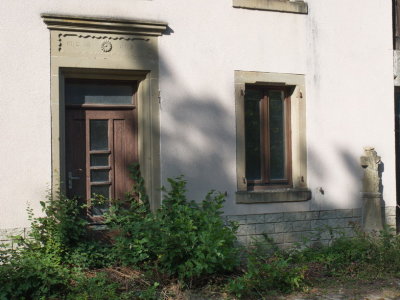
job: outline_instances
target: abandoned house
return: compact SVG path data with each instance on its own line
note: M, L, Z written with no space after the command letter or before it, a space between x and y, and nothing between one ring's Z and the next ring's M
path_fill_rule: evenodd
M9 240L11 235L25 234L29 227L26 210L28 203L39 215L40 204L50 189L60 189L70 197L77 196L87 202L94 193L113 199L121 198L130 188L128 165L139 162L153 209L159 207L162 200L161 188L169 177L186 176L189 199L200 200L212 188L226 194L223 217L239 223L238 235L240 242L247 243L265 233L281 245L290 245L306 237L313 237L320 229L329 226L351 235L353 223L359 223L367 230L378 230L386 225L396 227L397 186L399 182L399 151L400 81L399 3L391 0L118 0L55 1L1 0L0 5L0 30L2 39L0 62L0 135L1 139L0 190L0 241ZM92 210L93 218L103 212Z

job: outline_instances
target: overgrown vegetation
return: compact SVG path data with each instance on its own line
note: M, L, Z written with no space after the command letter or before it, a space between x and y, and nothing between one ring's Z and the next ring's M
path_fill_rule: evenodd
M400 236L396 235L393 229L387 228L379 233L366 234L355 226L355 236L350 238L343 235L332 240L326 245L318 244L310 245L310 241L306 241L297 248L284 251L276 247L266 235L265 241L256 243L254 247L249 249L247 264L244 272L236 278L230 280L227 286L229 293L243 299L259 299L266 295L272 295L278 293L288 293L298 290L306 290L315 285L335 279L342 280L373 280L385 278L389 276L400 277Z
M387 274L400 275L400 236L396 235L393 229L387 228L379 233L367 234L355 227L356 236L352 238L341 237L333 241L330 246L315 248L307 248L302 251L298 251L293 254L293 259L301 263L312 263L319 266L321 275L328 277L341 276L373 278L379 278Z
M184 283L190 284L194 279L198 279L206 275L228 271L232 271L237 262L237 250L234 246L235 239L235 225L224 226L220 211L224 200L223 194L212 191L208 193L206 197L200 204L186 199L186 183L181 176L176 179L168 179L170 186L170 190L163 189L165 195L161 209L154 213L150 213L147 197L139 196L140 201L136 201L135 195L128 198L130 202L114 206L108 216L111 229L119 234L115 237L114 250L118 256L118 264L136 266L146 269L156 270L171 276L175 276Z
M227 285L227 289L229 293L239 298L247 299L254 298L259 299L266 295L271 295L277 293L287 293L301 289L304 285L306 265L297 265L295 261L291 258L290 252L284 251L275 246L271 239L266 236L264 241L259 241L248 249L245 271L239 276L230 280Z
M28 209L32 225L32 229L27 239L15 237L21 246L16 250L4 250L0 256L0 299L50 299L54 298L89 299L154 299L159 297L160 283L173 283L182 287L191 287L194 281L205 282L207 275L221 274L232 271L238 263L234 224L224 224L220 211L225 197L221 194L212 190L201 203L186 200L186 183L183 178L169 179L170 189L162 188L165 194L163 204L159 210L152 212L144 188L144 184L137 167L132 167L132 174L136 183L133 190L124 200L112 203L108 213L103 217L108 229L102 232L90 230L88 221L84 217L86 207L74 199L68 199L61 194L41 202L44 217L34 217L32 211Z
M190 201L186 198L186 183L183 177L168 180L170 188L163 188L164 198L161 208L154 212L150 210L150 206L138 168L134 167L132 171L136 184L124 200L113 203L104 219L108 229L104 231L94 230L85 217L86 207L74 199L68 199L60 194L41 202L44 217L37 217L28 209L32 227L28 238L14 237L20 246L12 251L3 245L0 249L0 299L184 299L183 290L188 289L206 289L219 293L221 298L253 299L269 298L275 294L304 290L324 279L341 278L361 278L374 279L386 276L400 276L400 237L390 230L369 236L356 228L356 236L352 238L340 237L331 241L328 245L311 245L307 242L297 249L285 250L279 249L268 237L245 250L237 245L235 236L237 225L229 223L225 224L220 214L225 196L215 191L209 192L201 203Z

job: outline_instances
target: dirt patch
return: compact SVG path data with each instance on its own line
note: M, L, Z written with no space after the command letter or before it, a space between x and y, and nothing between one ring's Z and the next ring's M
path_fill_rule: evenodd
M319 299L328 300L367 300L400 299L400 279L394 278L386 278L388 279L365 280L354 280L350 279L344 280L343 279L339 280L335 279L329 280L326 279L308 290L307 292L293 294L286 296L280 296L275 299L300 300L315 300Z
M318 283L316 283L305 292L294 293L289 295L265 295L258 299L267 300L389 300L400 299L400 279L396 278L391 278L371 280L339 279L327 279L325 278ZM184 299L191 300L204 300L213 299L217 300L228 299L235 299L225 294L202 290L204 291L186 291L184 294Z

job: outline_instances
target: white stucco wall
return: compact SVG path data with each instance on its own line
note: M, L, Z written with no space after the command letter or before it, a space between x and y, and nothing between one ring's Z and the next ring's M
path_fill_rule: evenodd
M343 208L356 207L361 185L360 178L362 174L358 157L363 154L363 147L368 146L375 147L384 164L383 181L383 198L388 206L396 205L395 180L393 74L392 60L393 62L391 23L391 1L321 1L313 0L309 2L311 8L308 23L308 77L308 105L307 109L309 181L312 189L323 187L326 195L316 194L315 207L329 208L334 207Z
M40 13L52 13L167 21L171 32L159 38L161 109L161 173L163 181L168 177L184 174L189 181L190 197L198 199L210 189L227 191L226 214L241 214L333 208L352 208L360 206L359 198L361 171L358 160L364 146L374 146L384 162L383 182L386 205L395 206L395 175L391 25L391 1L373 0L309 0L309 15L302 15L232 8L231 0L189 0L185 1L105 0L34 0L1 0L0 5L0 32L2 37L0 63L0 135L1 141L0 154L3 159L0 165L0 228L21 227L27 225L25 209L28 201L37 211L51 181L50 82L49 32L40 17ZM234 199L236 187L236 170L234 86L233 82L234 70L306 74L307 104L308 184L313 193L313 201L283 204L236 205ZM321 187L325 192L323 196L315 191Z

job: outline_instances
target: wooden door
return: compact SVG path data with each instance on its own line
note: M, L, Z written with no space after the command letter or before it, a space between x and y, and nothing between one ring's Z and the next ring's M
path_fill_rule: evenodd
M129 166L138 162L137 143L137 129L135 113L135 109L66 109L66 185L68 197L77 197L86 202L92 207L87 211L91 217L101 216L106 208L109 199L123 199L126 193L131 190L133 182L129 175ZM98 205L92 203L92 199L104 199L106 204Z

